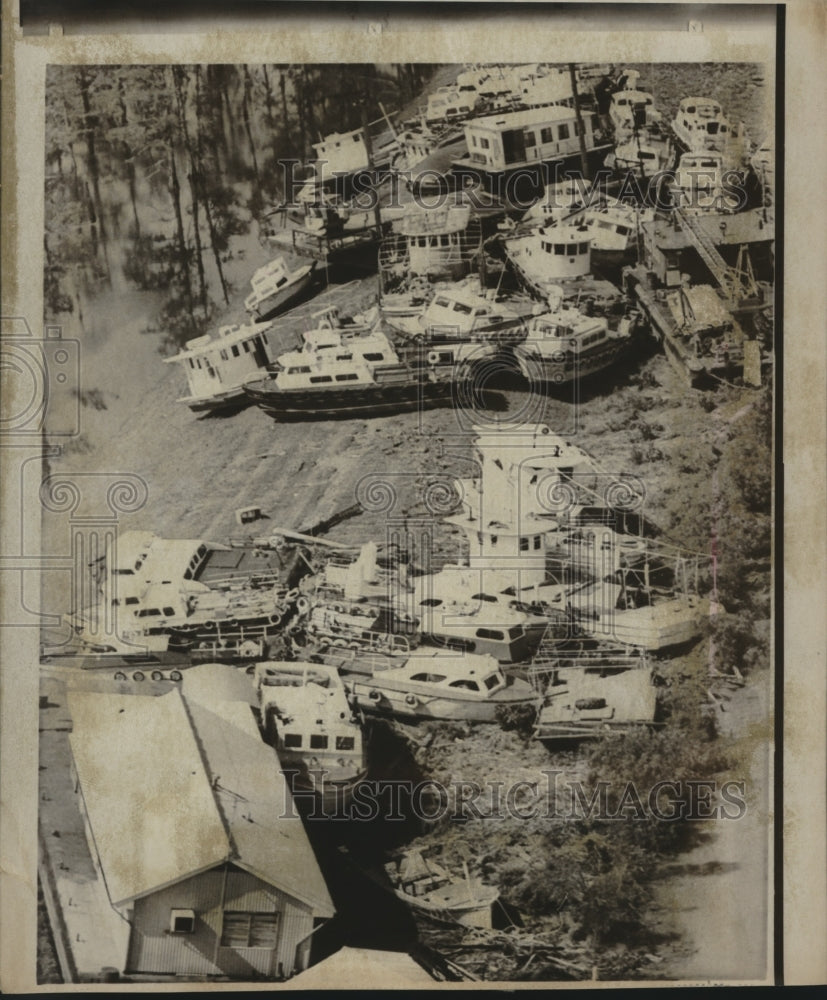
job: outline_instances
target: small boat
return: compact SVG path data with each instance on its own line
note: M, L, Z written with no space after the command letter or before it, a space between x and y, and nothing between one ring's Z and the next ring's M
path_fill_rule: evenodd
M715 151L700 152L685 152L681 155L674 177L674 200L678 208L689 214L708 213L721 214L735 212L743 208L741 187L732 183L733 178L726 176L731 172L726 168L723 154ZM729 186L724 182L730 180Z
M536 693L526 681L506 674L493 656L438 650L420 646L413 654L399 657L369 657L361 661L357 654L350 665L343 667L343 680L354 704L365 711L421 719L435 719L480 722L496 722L499 709L534 705L539 701Z
M725 166L736 168L742 166L747 152L747 138L743 125L734 128L724 115L720 104L713 99L689 97L681 100L678 110L671 124L672 132L681 150L694 153L700 153L714 151L724 154L726 158Z
M620 650L598 650L580 653L570 658L562 656L551 665L532 668L532 678L542 684L544 699L535 723L534 738L543 741L570 741L602 737L612 733L623 733L635 726L656 726L657 698L651 668L646 657Z
M639 231L642 223L653 221L655 214L652 208L641 208L618 201L603 200L600 204L593 204L575 213L564 221L566 225L586 228L591 235L591 252L595 263L611 266L620 266L633 262L637 256Z
M612 94L609 110L609 118L616 137L620 141L627 139L636 131L659 127L662 122L662 116L655 108L653 94L636 89L624 89Z
M514 348L514 355L525 378L533 385L538 384L546 388L567 384L605 370L613 365L631 346L638 314L631 314L622 318L616 328L612 329L606 317L588 316L575 307L562 304L562 292L555 308L531 319L528 323L528 336L524 342Z
M379 267L383 288L387 288L402 279L410 280L410 276L424 275L435 281L439 276L456 280L469 272L474 258L482 248L480 219L468 206L458 205L429 209L413 204L392 224L393 232L383 240L379 253Z
M258 321L265 320L283 311L306 291L313 279L316 263L304 265L293 271L288 268L283 257L279 257L258 269L251 280L252 291L245 300L245 310Z
M230 325L220 328L216 337L209 334L188 341L183 350L173 357L163 359L165 363L176 363L184 366L190 394L177 400L187 404L193 412L204 414L227 412L249 404L243 386L245 381L264 370L272 360L266 333L273 327L269 322L245 325Z
M265 661L256 664L254 678L260 706L261 722L265 737L276 750L285 773L293 773L293 791L310 791L319 796L324 806L339 807L346 804L355 787L367 774L366 752L360 722L353 716L341 678L335 668L318 663Z
M674 150L670 138L656 129L648 129L644 131L637 131L629 137L617 142L612 152L608 154L604 162L605 166L621 175L631 174L637 178L650 179L669 167L674 158Z
M413 908L432 918L471 927L490 929L492 925L492 908L499 898L499 891L494 887L485 885L471 878L466 865L463 879L453 875L432 860L426 859L420 851L412 850L399 858L385 864L385 871L393 887L395 895Z

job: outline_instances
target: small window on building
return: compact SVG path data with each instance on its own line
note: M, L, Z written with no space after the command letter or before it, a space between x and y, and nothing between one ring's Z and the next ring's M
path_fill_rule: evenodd
M525 147L532 147L536 145L536 140L535 133L527 129L524 134L524 143Z
M561 244L554 244L554 255L565 255L565 245Z
M283 740L285 748L301 748L302 744L302 737L300 734L286 733Z
M274 949L277 944L278 913L255 913L232 911L224 911L222 924L221 947L234 948L261 948Z
M480 147L484 149L489 149L490 145L489 140L485 138L480 138Z
M384 356L382 353L374 352L364 353L364 359L368 361L380 361L384 360Z
M170 915L170 933L177 934L192 934L195 930L195 912L191 909L172 909Z
M541 536L534 536L534 540L533 545L534 549L537 550L541 548Z
M526 535L522 537L520 537L519 544L519 551L529 551L529 539Z
M231 352L232 350L232 355L235 357L239 357L240 353L238 345L232 345Z
M561 140L568 139L570 135L570 131L568 123L561 123L558 128L558 138Z
M355 743L354 737L346 736L336 736L336 750L345 751L349 751L354 749Z
M480 627L476 632L476 637L483 639L490 639L498 641L502 641L505 637L504 633L499 630L484 628Z
M549 126L541 129L541 143L549 143L554 141L553 128Z
M576 255L578 252L577 244L568 244L566 249L568 255Z
M328 748L328 736L320 734L311 734L310 739L310 749L323 750Z
M168 606L163 608L163 614L167 617L172 617L176 614L174 608Z

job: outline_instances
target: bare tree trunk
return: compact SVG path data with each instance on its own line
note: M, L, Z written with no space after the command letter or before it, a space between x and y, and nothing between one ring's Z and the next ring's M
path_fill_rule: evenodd
M249 68L245 65L243 70L242 115L252 159L254 175L257 186L260 186L260 178L255 144L252 133L249 110L250 102L249 98L252 88L252 79L249 72Z
M200 163L196 160L187 122L186 109L186 97L183 86L186 82L186 72L183 68L175 66L173 72L179 126L183 136L190 164L188 178L191 194L195 247L196 253L195 257L198 276L201 304L205 319L209 314L209 301L203 261L203 248L200 232L199 203Z
M193 316L193 299L189 263L189 252L186 242L181 205L180 185L175 160L175 151L170 143L169 152L171 190L176 222L180 259L185 293L191 321Z
M219 252L217 246L217 235L212 214L208 193L202 188L204 210L210 235L211 245L218 275L221 286L225 304L229 304L229 298L228 289ZM200 125L196 117L196 146L199 165L203 160L203 149ZM195 72L196 86L196 104L200 96L201 79L200 68L196 66ZM203 174L199 173L199 180L203 182Z

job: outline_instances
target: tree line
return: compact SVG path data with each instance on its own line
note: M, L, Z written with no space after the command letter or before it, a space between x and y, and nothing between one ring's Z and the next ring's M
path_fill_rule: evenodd
M82 299L119 272L138 287L167 290L169 298L161 319L177 341L200 331L231 294L224 267L231 235L249 231L252 220L266 205L283 197L281 159L313 159L312 144L331 132L352 130L380 116L380 102L391 112L415 100L435 69L431 64L263 65L215 65L51 66L46 81L46 167L45 292L48 317L80 309Z

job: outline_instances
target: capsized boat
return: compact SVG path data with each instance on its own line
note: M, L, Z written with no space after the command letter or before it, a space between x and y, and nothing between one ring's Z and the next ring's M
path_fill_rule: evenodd
M257 320L265 320L283 311L306 291L313 279L316 263L301 266L294 271L289 270L283 257L279 257L256 270L251 280L252 291L247 297L244 304L247 312Z
M493 656L433 649L421 646L411 655L397 657L355 656L350 663L342 666L344 682L354 704L365 711L421 719L436 719L481 722L496 722L499 709L536 705L539 697L528 682L504 672Z
M356 785L367 774L367 761L361 726L352 713L342 681L336 668L317 663L266 661L256 663L254 678L260 706L262 727L266 738L276 750L286 773L293 772L293 790L308 790L319 796L326 805L340 806L346 803Z

